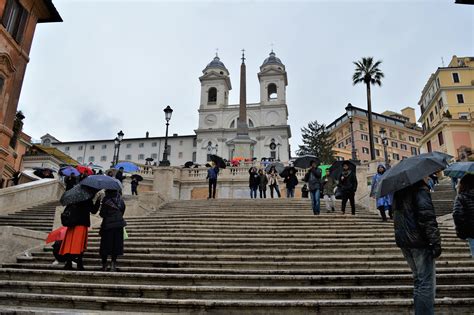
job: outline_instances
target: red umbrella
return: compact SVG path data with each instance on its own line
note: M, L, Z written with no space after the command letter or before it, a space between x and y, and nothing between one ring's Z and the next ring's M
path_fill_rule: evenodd
M82 174L92 175L94 174L92 169L88 167L80 165L78 165L77 167L76 165L76 169Z
M66 236L67 227L62 226L62 227L59 228L49 233L47 239L46 238L46 243L49 243L54 242L60 240L64 240L65 234Z

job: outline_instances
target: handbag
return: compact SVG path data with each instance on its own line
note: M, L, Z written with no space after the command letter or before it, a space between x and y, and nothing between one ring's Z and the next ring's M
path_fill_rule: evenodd
M341 200L343 196L342 189L340 187L336 187L335 194L335 198L340 200L340 198Z
M73 211L75 205L72 204L65 207L65 208L61 214L61 222L63 226L68 227L73 227L75 223Z

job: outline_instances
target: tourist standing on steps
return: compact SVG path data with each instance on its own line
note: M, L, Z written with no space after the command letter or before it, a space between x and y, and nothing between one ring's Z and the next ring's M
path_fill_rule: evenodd
M412 271L414 279L414 303L415 315L434 315L434 306L436 286L436 282L435 259L441 255L441 238L436 219L435 210L431 198L428 182L429 177L425 177L424 179L413 185L395 192L393 200L395 237L396 243L401 250L408 264Z
M310 163L311 166L307 173L305 174L304 181L307 182L312 205L312 210L314 215L320 215L320 198L321 178L322 174L321 169L318 168L318 164L315 160Z
M107 271L107 264L108 256L111 256L111 265L110 270L113 272L117 271L117 257L123 255L124 241L124 227L126 226L126 222L123 217L126 207L124 202L119 193L114 190L106 190L103 199L98 198L94 206L96 212L100 209L99 215L103 218L100 229L100 234L101 238L100 243L100 254L102 262L102 271Z
M268 181L268 177L267 176L261 168L258 172L259 176L259 190L260 198L266 198L266 193Z
M67 178L66 176L65 183L66 187L65 190L67 191L73 188L77 183L77 179L74 173L71 173Z
M472 258L474 258L474 174L465 174L462 178L459 184L459 191L454 203L453 217L458 237L464 240L467 240L470 247Z
M295 170L293 168L289 170L289 175L284 179L284 183L286 183L287 194L287 198L294 198L295 188L298 184L298 180L295 174Z
M273 190L275 190L278 197L279 199L281 196L278 183L278 179L279 175L274 166L273 165L270 169L268 176L269 180L268 181L270 189L270 194L271 198L274 198L274 195Z
M376 204L377 208L380 212L383 222L387 221L386 212L387 210L391 220L393 218L392 209L392 199L393 197L391 193L387 195L376 199ZM384 165L380 164L377 169L377 173L373 176L372 180L371 191L370 196L375 198L375 193L377 185L380 181L385 173L386 169Z
M215 199L216 193L217 180L219 171L219 169L217 165L211 164L211 168L210 166L207 171L207 175L206 179L208 179L209 183L209 190L208 199L212 199L211 198Z
M124 173L124 168L122 167L120 167L115 176L115 178L121 182L122 184L123 182L123 181L126 177L125 175L124 177L123 171Z
M355 172L350 169L350 162L343 162L343 170L339 179L338 186L341 190L342 196L342 206L341 210L344 215L347 202L349 200L351 208L352 215L355 215L355 193L357 189L358 184L357 179Z
M72 270L72 264L73 260L77 262L77 270L84 270L83 259L83 254L87 247L88 229L90 226L90 213L94 214L98 212L94 207L92 199L88 199L88 200L73 204L68 205L70 212L70 218L66 233L60 249L59 254L65 256L66 262L64 269L68 270Z
M131 183L131 189L132 195L138 195L138 192L137 191L139 183L137 178L135 177L133 177Z
M335 210L335 202L336 200L334 191L337 185L337 184L336 180L332 177L331 178L329 169L327 169L322 181L323 187L323 194L326 205L326 208L327 212L334 212Z
M251 167L249 170L249 178L250 198L255 198L256 200L257 196L257 191L259 186L260 180L260 178L255 167Z

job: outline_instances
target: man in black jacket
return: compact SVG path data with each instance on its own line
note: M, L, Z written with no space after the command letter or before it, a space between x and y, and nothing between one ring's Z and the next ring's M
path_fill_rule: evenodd
M414 301L415 315L427 315L434 314L434 305L436 286L435 258L438 258L441 254L441 238L431 197L428 185L428 176L425 179L413 185L396 192L394 196L394 226L396 243L400 247L405 258L412 271L414 279Z

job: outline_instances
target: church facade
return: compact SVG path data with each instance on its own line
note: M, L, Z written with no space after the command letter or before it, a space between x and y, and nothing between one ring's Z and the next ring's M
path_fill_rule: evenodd
M269 56L263 62L258 73L260 88L260 103L245 103L246 116L249 138L253 140L250 148L251 156L259 159L263 157L276 159L285 162L289 160L290 154L289 138L291 137L291 130L288 124L288 110L286 102L286 88L288 81L285 66L272 50ZM236 136L239 120L241 104L229 104L229 94L232 88L228 70L217 55L205 68L202 75L199 79L201 83L201 90L198 127L195 131L197 138L197 162L208 161L208 154L216 154L229 160L238 156L233 140ZM245 72L241 76L241 101L242 103L242 92L246 101Z

